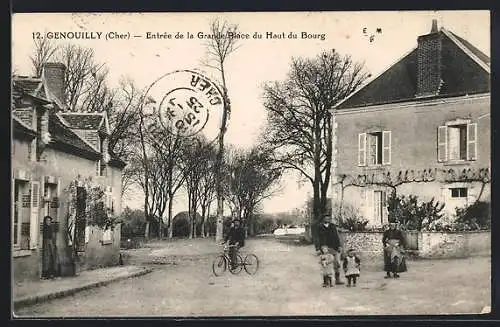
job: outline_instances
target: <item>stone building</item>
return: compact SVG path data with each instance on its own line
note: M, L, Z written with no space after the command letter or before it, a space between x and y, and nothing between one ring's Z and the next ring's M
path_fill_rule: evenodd
M64 100L64 84L65 66L58 63L49 63L44 66L41 78L14 76L12 87L12 138L11 147L12 169L12 236L12 269L14 281L28 278L35 279L41 276L43 216L50 215L54 222L58 260L57 275L73 275L82 269L118 264L120 237L120 225L110 228L100 228L89 224L89 206L93 200L102 202L111 218L121 213L121 174L125 163L109 154L107 147L110 131L106 113L71 113ZM102 194L98 199L91 199L92 194Z
M332 175L332 201L350 204L359 209L362 216L374 227L387 223L386 199L390 191L396 189L398 194L413 194L424 200L434 199L444 203L447 216L452 218L457 207L464 207L477 199L488 200L490 196L490 59L468 41L444 28L438 29L435 19L429 34L418 36L416 47L407 53L398 61L341 102L332 111L334 131L334 153Z

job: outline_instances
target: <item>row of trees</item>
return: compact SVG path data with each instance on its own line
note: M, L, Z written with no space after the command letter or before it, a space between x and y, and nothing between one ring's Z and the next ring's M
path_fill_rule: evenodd
M281 175L281 169L271 163L269 151L259 146L246 150L233 148L223 152L223 137L225 125L219 139L219 149L213 144L202 138L184 137L174 133L164 126L155 113L149 113L142 108L155 100L147 96L146 89L139 89L131 78L123 77L116 88L110 87L108 81L109 74L106 65L97 61L93 49L71 44L57 46L48 39L36 39L34 53L31 58L34 76L41 76L44 63L52 61L62 62L66 65L65 82L66 110L91 112L106 110L109 118L111 131L109 149L112 153L127 162L122 181L122 196L134 184L140 187L144 193L144 212L147 222L157 221L160 225L159 232L161 237L163 218L166 218L166 230L172 235L171 225L173 201L179 190L183 189L187 195L188 211L191 218L191 236L195 235L194 231L196 212L201 212L201 219L205 220L209 216L212 203L219 192L221 199L226 199L234 215L248 221L262 200L271 195ZM209 55L206 64L219 70L225 83L224 66L227 56L235 50L235 43L220 39L207 44ZM234 30L236 26L214 21L210 27L215 30ZM227 97L227 89L223 83L224 96ZM144 234L149 235L148 225ZM216 176L224 176L220 180Z
M128 162L123 175L122 188L124 193L134 184L139 185L145 193L144 210L148 222L166 216L167 230L171 230L172 207L174 197L181 188L186 190L190 217L199 209L203 220L209 216L212 202L217 198L217 217L220 224L224 200L229 205L234 215L249 221L262 200L272 195L276 185L284 170L290 169L299 172L303 180L310 181L313 191L313 221L317 222L323 212L327 211L327 194L330 183L332 159L334 154L332 149L333 133L331 110L336 104L358 88L369 76L364 70L363 64L354 62L350 56L342 56L334 50L324 52L313 58L292 58L289 73L285 80L266 83L263 87L264 106L267 112L267 124L258 145L249 150L233 149L224 150L224 136L230 111L225 65L228 58L237 48L237 39L213 38L206 45L208 55L206 65L215 69L220 73L222 89L226 104L217 144L218 148L203 139L184 138L169 132L154 115L142 111L143 105L155 100L147 97L145 90L139 89L130 78L123 78L117 88L110 88L107 82L108 72L106 65L96 61L93 50L73 45L57 47L47 39L35 40L36 51L32 58L34 74L40 75L44 62L57 60L66 64L66 95L70 110L100 111L106 110L110 119L111 134L109 148L116 155ZM213 32L237 32L237 26L215 20L210 26Z

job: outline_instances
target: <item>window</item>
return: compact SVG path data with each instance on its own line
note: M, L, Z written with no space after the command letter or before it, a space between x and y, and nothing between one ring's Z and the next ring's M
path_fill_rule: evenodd
M39 182L34 181L30 183L16 179L14 182L14 205L12 233L13 233L12 241L14 249L25 250L37 248L38 242L38 226L39 204Z
M358 134L358 165L361 166L387 165L391 163L391 131L377 131L379 132L363 133Z
M452 188L450 189L451 193L451 197L454 198L466 198L468 194L468 189L466 188Z
M23 207L21 201L22 198L20 181L15 179L14 184L14 203L13 210L14 208L13 217L13 225L12 229L13 237L12 239L14 247L20 247L21 217L21 213Z
M96 176L107 176L107 166L104 161L103 159L99 159L96 163Z
M460 123L451 123L438 127L438 144L437 148L438 152L438 162L456 161L475 160L477 159L477 123L470 123L462 122Z
M371 165L378 165L382 164L382 132L374 132L376 133L371 133L367 134L368 144L368 158L369 162L367 162Z
M102 240L101 240L103 245L107 244L111 244L113 242L112 237L112 230L110 229L106 229L105 231L104 229L102 236Z
M58 192L59 184L46 183L44 185L44 192L43 199L44 197L43 209L43 216L50 215L54 221L57 220L59 203Z
M104 157L106 155L104 151L108 151L107 150L105 146L105 141L106 141L104 137L99 137L99 143L98 141L99 146L99 150L102 154L102 158L97 161L96 166L96 176L107 176L107 166Z

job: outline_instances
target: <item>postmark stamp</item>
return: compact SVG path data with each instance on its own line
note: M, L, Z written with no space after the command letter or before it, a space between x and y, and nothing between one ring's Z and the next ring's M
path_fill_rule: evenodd
M208 138L219 128L220 118L224 109L224 100L223 95L219 87L215 82L205 75L199 72L192 70L179 70L165 74L154 82L149 89L147 93L149 98L153 99L154 106L153 110L158 117L163 128L167 132L188 137L196 135L203 134Z

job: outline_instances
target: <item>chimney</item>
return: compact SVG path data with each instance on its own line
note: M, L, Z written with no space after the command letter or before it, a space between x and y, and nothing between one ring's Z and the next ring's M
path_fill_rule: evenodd
M42 78L45 82L49 92L59 101L61 105L66 105L65 88L65 76L66 66L61 63L44 63L42 73ZM55 100L54 98L49 100Z
M437 20L432 20L432 28L430 34L419 36L418 39L418 47L417 52L418 56L417 63L417 92L416 96L419 97L431 96L439 94L441 82L441 64L442 40L441 42L442 35L438 31L437 24Z
M433 33L437 33L438 31L437 19L433 19L432 22L431 34Z

